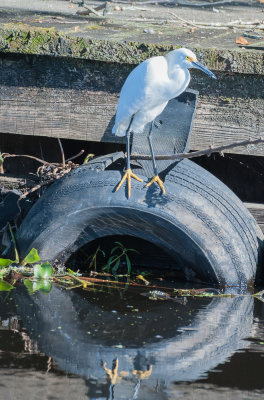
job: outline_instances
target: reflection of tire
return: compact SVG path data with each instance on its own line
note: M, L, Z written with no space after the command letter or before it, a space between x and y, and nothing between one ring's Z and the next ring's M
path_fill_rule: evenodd
M40 351L53 358L57 365L65 371L98 380L104 376L102 360L110 367L116 357L119 361L119 371L129 371L129 379L133 379L132 370L146 370L149 365L153 365L152 373L145 385L154 388L158 382L163 382L167 388L175 381L193 381L209 370L224 362L238 349L246 348L249 343L243 339L251 335L254 299L250 296L208 299L200 302L196 299L190 299L186 306L165 301L149 302L148 307L139 303L139 309L136 313L125 307L128 301L136 302L135 298L127 300L117 299L121 311L111 312L111 300L104 303L102 308L74 292L68 292L54 286L49 294L39 292L31 296L25 291L20 290L15 293L18 314L22 317L23 325L31 334L31 338L37 340ZM163 334L161 329L170 333L165 337L157 339L157 333ZM139 332L139 339L134 333ZM130 385L127 380L123 385ZM116 333L116 340L112 339Z
M145 188L144 183L132 182L132 197L127 200L124 186L117 192L112 192L120 179L120 171L91 171L85 166L78 168L51 186L34 206L20 227L17 238L21 256L24 256L33 246L38 250L42 260L55 260L64 261L81 246L99 237L114 235L132 235L149 241L168 251L176 260L176 265L184 270L191 279L197 274L205 281L213 280L222 285L247 285L249 281L255 278L256 268L260 263L263 235L253 218L238 198L222 183L207 171L188 160L181 161L167 174L165 183L167 194L163 197L157 187Z

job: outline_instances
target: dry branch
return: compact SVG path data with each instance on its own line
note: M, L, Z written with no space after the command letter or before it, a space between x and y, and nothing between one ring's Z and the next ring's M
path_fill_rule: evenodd
M62 159L62 168L65 168L65 156L63 147L60 139L58 137L58 141L61 153Z
M180 21L187 25L201 29L224 29L233 28L254 29L264 29L264 25L263 23L258 21L242 22L240 19L226 23L214 22L210 23L202 22L195 22L189 21L179 16L173 12L169 12L169 15L170 14Z
M251 145L255 145L264 142L264 137L259 137L261 138L254 139L250 139L238 142L233 142L229 144L216 147L212 146L211 145L208 149L196 151L191 153L181 153L170 155L155 155L155 159L158 160L182 160L180 159L199 157L205 155L209 156L213 153L219 153L221 154L226 150L236 147ZM135 154L131 155L131 159L151 160L151 155L147 155Z
M178 0L174 1L158 0L159 1L153 0L144 0L146 1L134 2L133 1L133 5L141 5L152 4L157 5L155 4L161 5L159 4L176 5L188 7L211 7L228 4L229 5L244 5L245 7L245 2L237 0L224 0L209 2L194 3L191 1L184 1ZM128 1L120 0L111 0L111 3L129 4L129 2ZM252 3L251 4L251 5L260 4L256 1Z
M39 162L45 165L49 165L54 167L55 169L56 165L56 164L45 161L36 157L30 155L26 155L22 154L21 155L5 153L2 153L2 157L5 161L6 158L23 157L30 158Z

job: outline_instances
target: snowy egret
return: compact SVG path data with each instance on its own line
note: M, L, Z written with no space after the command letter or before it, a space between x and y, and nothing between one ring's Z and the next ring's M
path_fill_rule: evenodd
M152 122L148 135L149 144L153 165L154 175L150 182L146 185L148 187L155 182L159 185L164 195L165 189L162 181L158 175L156 163L151 140L151 134L155 118L164 110L169 100L178 96L185 91L190 81L190 77L189 68L195 68L200 69L211 77L216 79L215 75L198 61L194 53L188 49L182 48L170 52L164 56L157 56L146 60L133 69L127 78L121 90L117 109L116 113L115 124L111 132L117 136L126 136L127 157L125 173L116 189L117 192L126 179L128 180L128 197L130 197L131 191L131 177L142 182L142 179L136 176L132 171L130 165L130 136L131 132L141 133L147 123Z

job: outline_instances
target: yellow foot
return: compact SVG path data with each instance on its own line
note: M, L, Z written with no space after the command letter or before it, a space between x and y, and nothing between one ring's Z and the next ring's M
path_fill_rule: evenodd
M128 182L128 198L130 197L131 193L131 178L133 178L139 181L140 182L144 181L143 180L135 175L132 171L131 168L127 169L124 175L121 180L116 189L117 192L127 178Z
M151 186L155 181L159 186L161 189L163 194L166 194L165 188L163 184L163 182L158 175L154 175L154 176L151 180L146 186L147 187Z

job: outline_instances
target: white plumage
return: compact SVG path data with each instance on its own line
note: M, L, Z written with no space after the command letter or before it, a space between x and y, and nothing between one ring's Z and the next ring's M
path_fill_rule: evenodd
M130 166L130 158L129 143L130 132L142 133L147 123L154 121L155 118L162 113L169 100L178 96L185 91L190 81L190 77L189 68L196 68L200 69L212 77L216 78L214 74L200 63L193 52L188 49L182 48L170 52L164 56L158 56L148 59L137 66L128 76L121 90L117 109L116 113L115 124L111 132L117 136L127 136L127 171L116 190L120 188L126 178L128 181L128 198L130 195L130 182L131 176L136 179L141 180L132 173ZM158 175L153 150L151 143L151 129L148 136L155 174L153 179L147 186L151 185L154 182L158 183L164 193L166 192Z
M178 96L186 89L190 81L190 77L189 68L195 68L206 69L198 63L195 55L192 51L182 48L170 52L164 56L159 56L148 59L137 66L128 76L121 90L118 106L116 113L115 124L112 131L116 136L125 136L131 118L134 114L134 119L131 127L131 131L141 132L146 124L154 120L163 111L169 100ZM192 62L197 62L197 66Z

